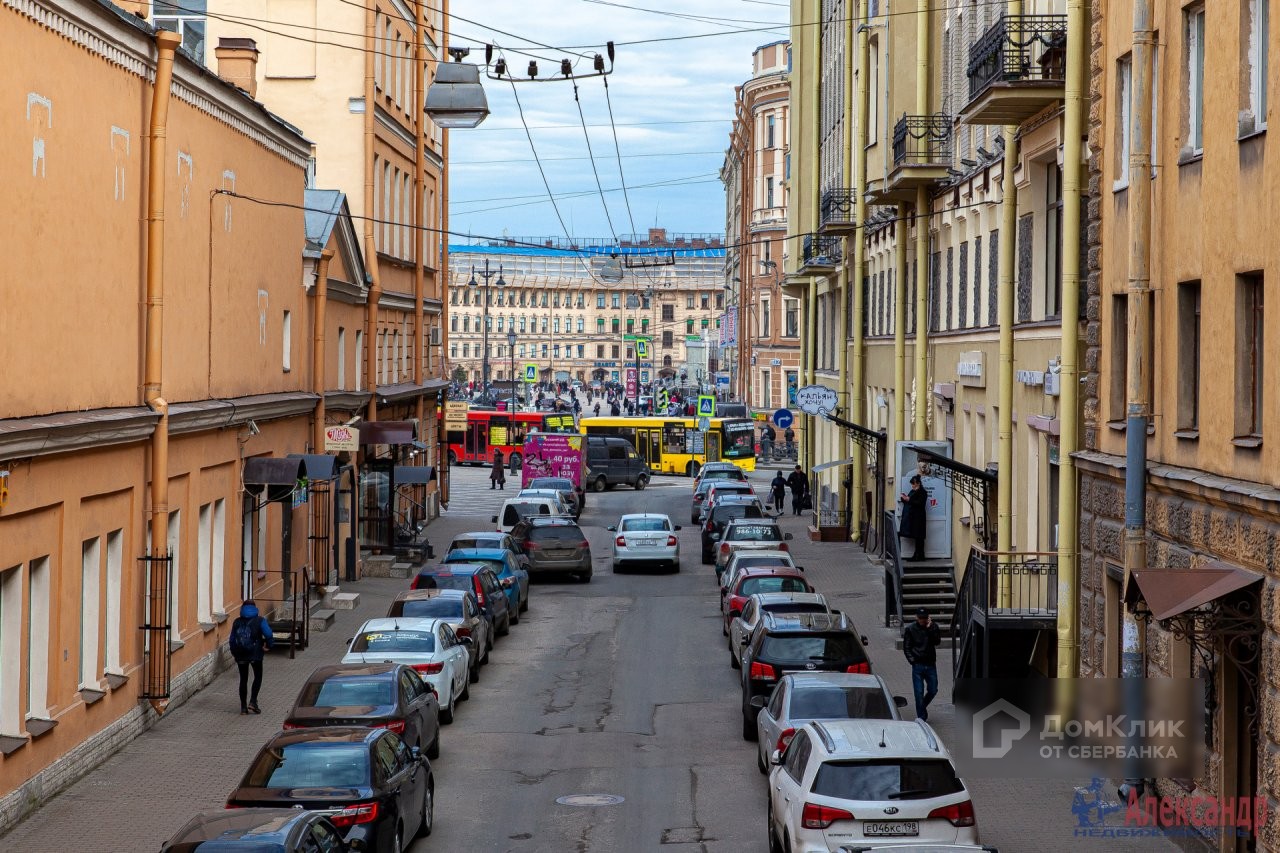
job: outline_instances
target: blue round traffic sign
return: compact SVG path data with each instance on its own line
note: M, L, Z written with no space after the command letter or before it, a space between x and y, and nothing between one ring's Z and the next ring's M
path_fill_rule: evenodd
M794 422L794 418L793 414L789 409L781 408L774 413L773 418L774 423L780 428L785 429L789 428Z

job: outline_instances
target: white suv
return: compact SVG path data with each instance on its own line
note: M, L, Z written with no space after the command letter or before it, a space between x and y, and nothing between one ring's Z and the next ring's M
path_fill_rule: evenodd
M770 851L790 850L794 853L822 853L879 842L958 844L978 844L979 839L970 795L934 731L922 721L864 720L810 722L796 732L784 754L772 753L769 777L768 831Z

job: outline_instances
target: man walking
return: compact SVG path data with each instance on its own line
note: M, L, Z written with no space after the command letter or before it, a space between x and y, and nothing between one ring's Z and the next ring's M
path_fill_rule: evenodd
M801 516L803 511L803 502L808 493L808 481L800 465L797 464L791 474L787 479L787 483L792 493L792 508L794 516Z
M941 634L939 626L932 622L928 609L920 608L916 610L916 620L903 630L903 649L905 657L911 666L916 715L920 720L928 721L927 707L936 696L938 687L938 675L936 661L936 648L941 644Z
M229 640L229 649L237 665L239 674L239 696L242 715L262 713L257 702L262 679L262 664L265 650L272 649L273 635L267 620L261 616L253 600L245 600L241 608L241 615L233 622ZM253 676L251 691L247 691L249 673L252 668Z
M495 450L490 478L491 482L491 491L495 488L505 491L505 462L503 454L500 450Z
M774 511L780 515L785 507L785 500L788 483L783 476L781 471L777 471L770 485L770 490Z

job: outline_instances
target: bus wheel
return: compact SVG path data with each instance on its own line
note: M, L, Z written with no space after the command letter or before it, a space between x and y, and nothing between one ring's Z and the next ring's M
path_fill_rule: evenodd
M522 465L522 455L519 453L513 453L510 458L510 469L513 473L521 471Z
M691 461L686 468L686 472L689 477L697 477L701 466L695 461Z
M602 475L597 477L593 484L594 491L599 492L605 491L607 487L607 482L605 477Z
M448 450L448 464L451 466L456 466L458 463L458 458L454 450Z

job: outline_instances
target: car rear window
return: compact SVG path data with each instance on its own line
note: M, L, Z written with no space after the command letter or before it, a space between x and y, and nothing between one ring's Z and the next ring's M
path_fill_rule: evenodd
M406 630L363 631L354 638L350 651L356 653L389 653L393 652L414 653L428 653L436 651L434 634L428 631Z
M507 505L503 515L502 524L514 526L522 517L551 514L549 505L545 503L528 503L522 502Z
M461 600L456 598L431 598L396 602L393 606L393 613L388 615L421 618L441 618L450 619L461 618L463 614L463 604Z
M703 474L703 478L709 480L745 480L745 474L739 469L735 468L733 469L715 469L707 471Z
M781 531L777 526L768 524L739 524L731 527L728 532L728 538L732 540L743 540L776 542L783 541Z
M810 592L809 588L803 579L783 576L764 576L744 579L739 588L738 594L744 596L754 595L759 593L788 592Z
M368 785L370 772L368 748L362 744L340 743L303 743L286 745L283 749L263 749L243 781L247 787L273 788L364 787Z
M393 704L393 678L389 675L385 677L372 678L366 677L340 677L330 678L322 682L309 682L304 688L297 704L306 707L377 706Z
M571 480L558 478L536 478L530 482L529 488L534 489L547 489L561 491L571 491L575 489Z
M893 719L894 715L882 689L863 687L841 687L832 685L812 688L794 688L791 693L789 716L796 719Z
M740 569L759 567L784 566L789 567L793 565L791 561L784 557L776 556L760 557L746 556L739 556L736 565ZM742 553L751 553L749 552L739 552Z
M484 537L476 536L471 536L467 537L458 537L454 539L446 553L456 550L465 549L473 549L496 548L501 547L501 536Z
M546 525L533 527L529 532L528 538L533 541L539 542L556 540L565 541L581 541L585 538L580 528L574 525Z
M870 761L832 761L824 763L819 769L813 784L813 794L851 800L874 801L920 799L951 795L962 792L964 788L949 761L935 759L882 759Z
M717 506L713 513L713 518L718 522L724 522L732 519L743 518L763 518L761 508L756 504L741 503Z
M670 529L669 522L665 519L657 518L653 519L649 518L641 519L628 519L623 521L619 531L666 531Z
M440 575L425 575L419 576L418 589L445 589L474 591L474 583L471 575Z
M779 662L796 662L800 663L829 661L833 662L848 661L859 663L865 661L865 656L860 653L852 638L846 634L815 634L767 636L761 646L760 657Z

